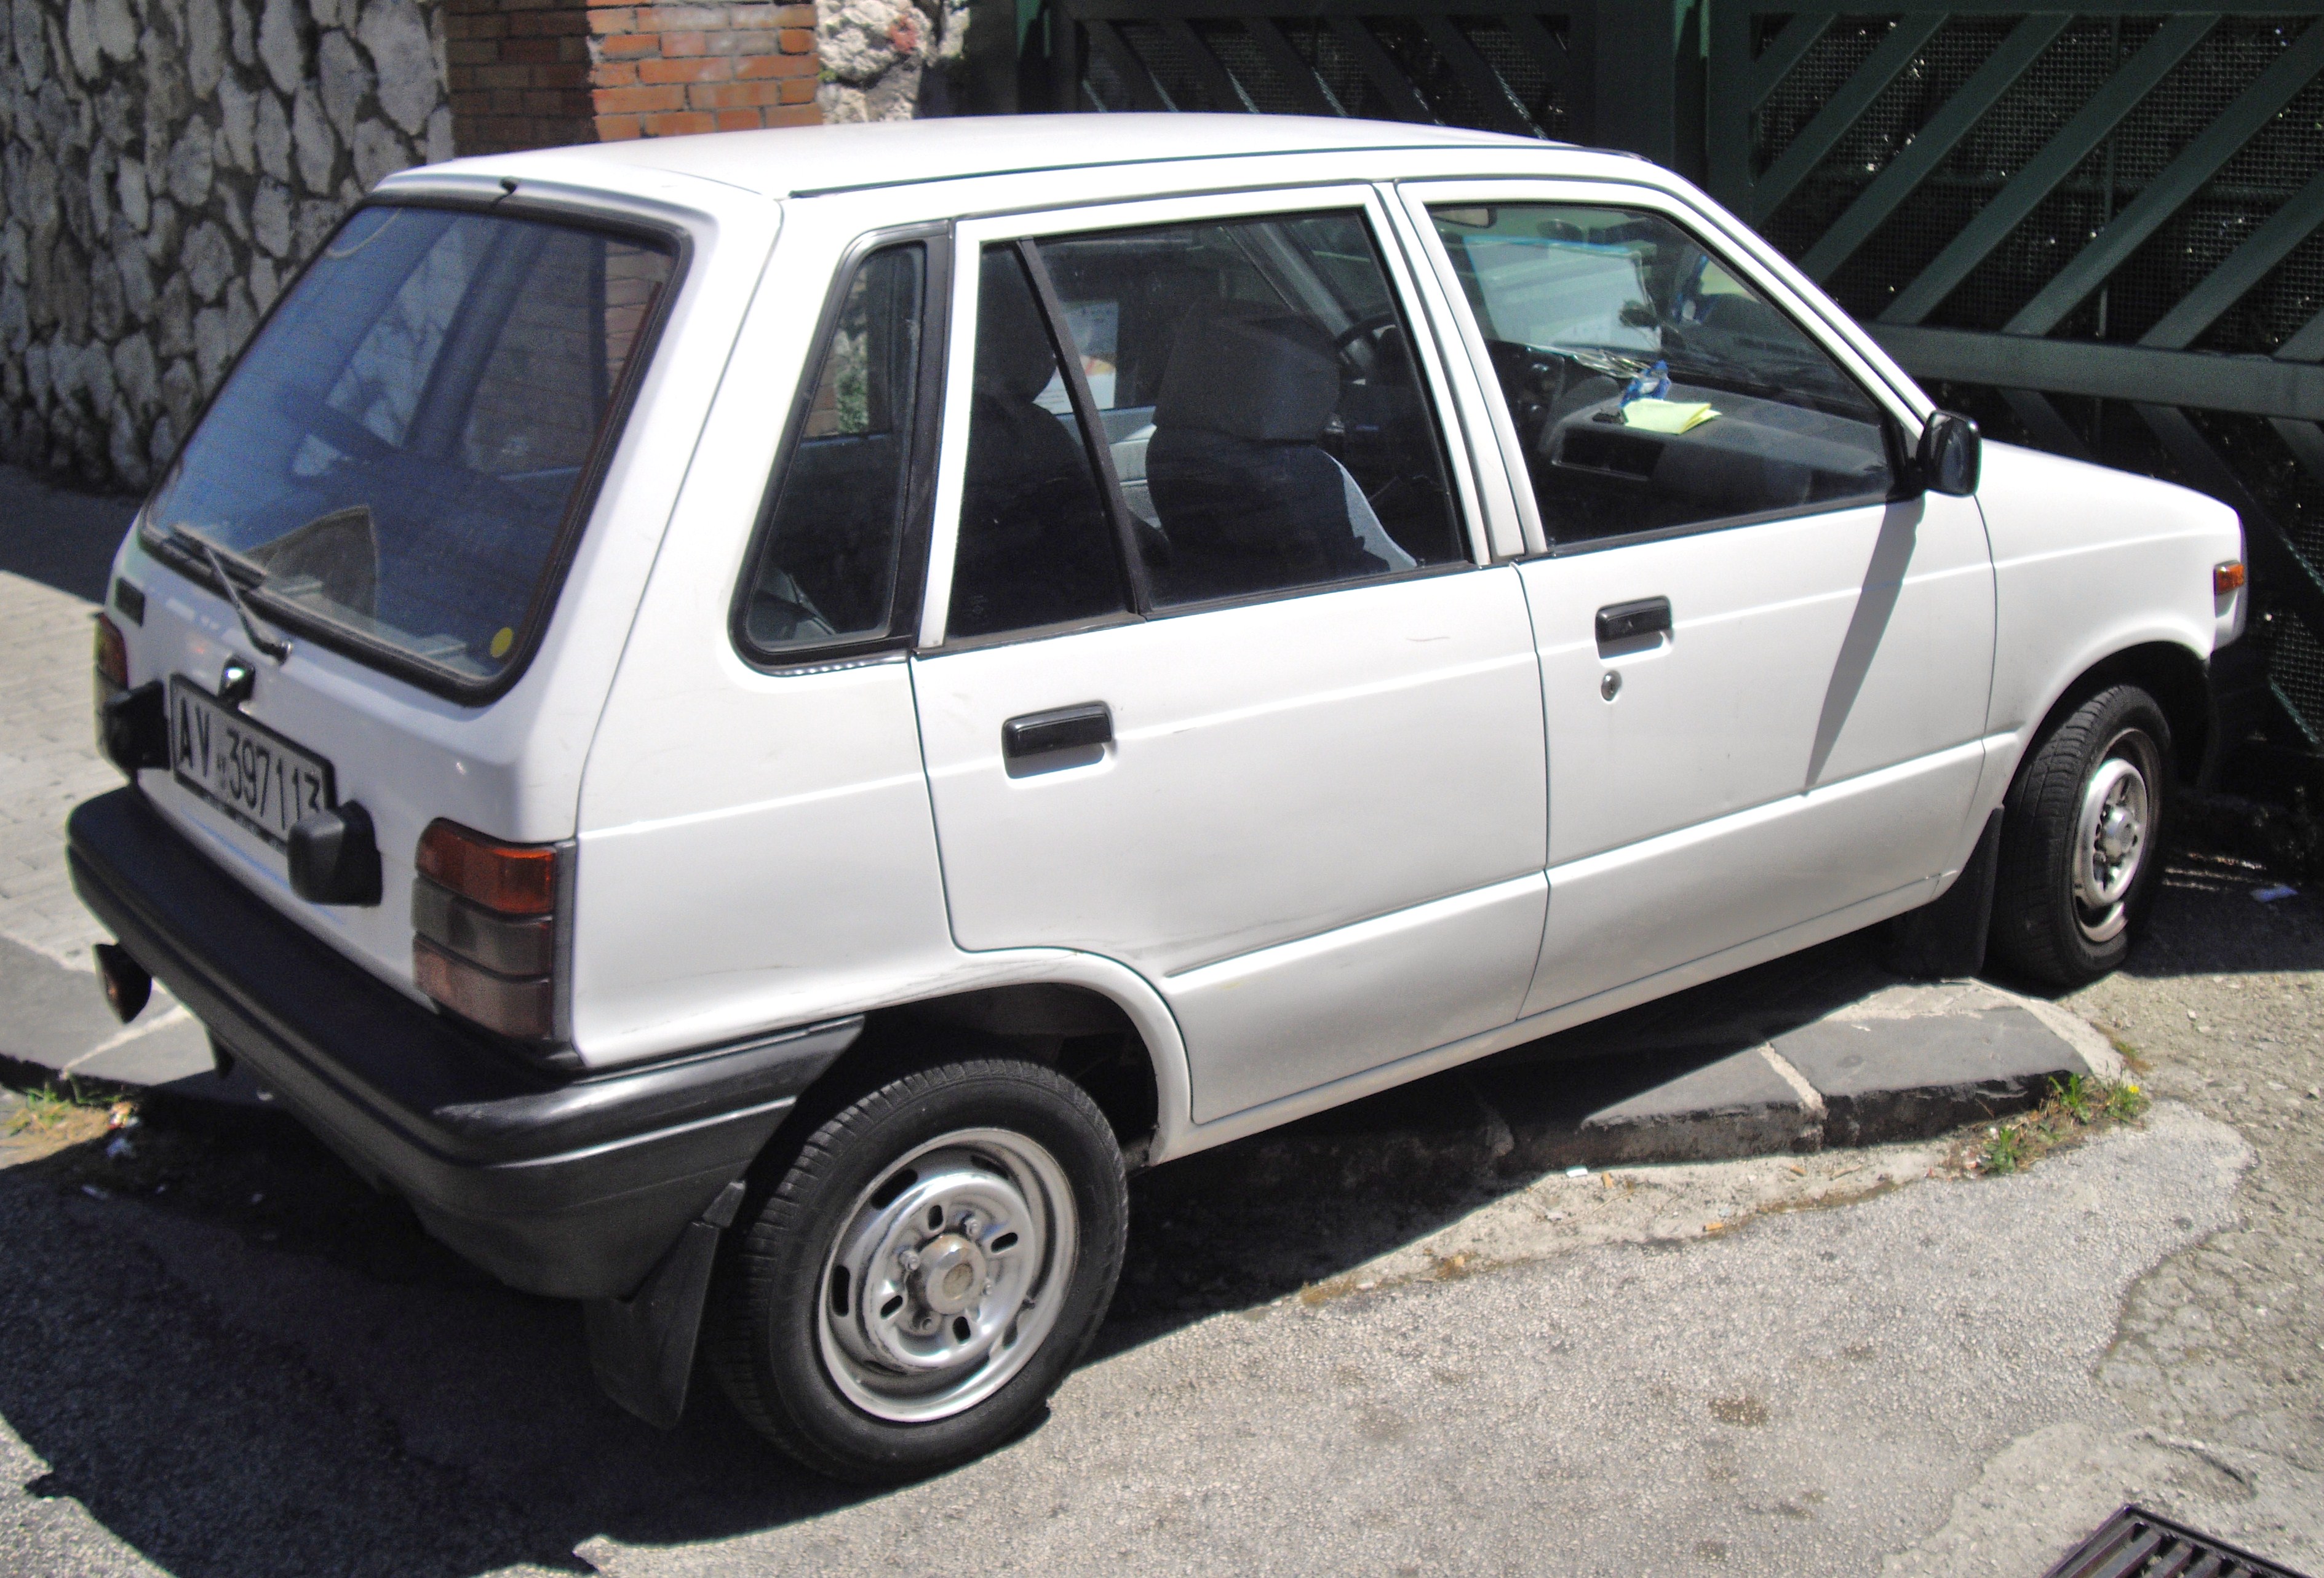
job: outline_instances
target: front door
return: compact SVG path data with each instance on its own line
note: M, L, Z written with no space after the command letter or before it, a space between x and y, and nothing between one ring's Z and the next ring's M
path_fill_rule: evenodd
M1205 1123L1514 1020L1533 970L1544 911L1544 737L1533 637L1517 571L1480 562L1440 433L1427 347L1416 344L1362 192L1300 212L1251 199L1193 210L1183 202L1037 227L964 227L956 347L931 604L943 603L940 642L915 658L915 686L953 929L965 950L1067 947L1127 962L1154 982L1178 1017L1190 1056L1194 1120Z
M1550 757L1549 921L1527 1012L1545 1010L1860 906L1893 908L1957 859L1978 772L1994 633L1992 572L1981 517L1972 500L1900 490L1895 419L1748 271L1698 240L1675 207L1550 201L1483 202L1430 197L1426 210L1502 388L1548 550L1520 566L1540 647Z

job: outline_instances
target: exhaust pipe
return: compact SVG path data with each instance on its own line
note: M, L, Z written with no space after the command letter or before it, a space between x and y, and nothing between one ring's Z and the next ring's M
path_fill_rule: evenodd
M152 982L152 975L124 949L114 943L98 943L94 950L102 988L106 1003L118 1020L125 1024L134 1019L149 1001Z

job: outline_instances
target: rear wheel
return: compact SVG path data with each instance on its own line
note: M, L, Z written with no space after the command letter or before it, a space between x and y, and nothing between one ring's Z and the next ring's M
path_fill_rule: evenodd
M752 1427L809 1467L843 1479L883 1482L916 1477L970 1459L1006 1441L1032 1420L1094 1335L1111 1298L1127 1234L1123 1164L1109 1124L1085 1093L1051 1069L998 1059L945 1065L891 1079L833 1115L798 1147L747 1208L719 1286L713 1360L724 1388Z
M2171 791L2169 723L2153 696L2138 687L2120 684L2086 699L2038 743L2006 802L1991 945L2003 960L2045 985L2072 988L2096 979L2121 965L2152 898L2161 868L2160 840Z

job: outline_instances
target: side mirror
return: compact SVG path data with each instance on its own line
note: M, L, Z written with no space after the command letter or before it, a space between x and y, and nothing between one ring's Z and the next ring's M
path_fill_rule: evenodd
M1931 416L1924 427L1915 455L1916 466L1923 487L1930 491L1953 496L1969 496L1977 491L1980 472L1981 436L1974 420L1950 412L1938 411Z
M300 897L322 904L369 906L380 903L383 888L382 865L372 820L361 803L348 801L335 808L312 813L290 828L287 837L289 874L291 888Z

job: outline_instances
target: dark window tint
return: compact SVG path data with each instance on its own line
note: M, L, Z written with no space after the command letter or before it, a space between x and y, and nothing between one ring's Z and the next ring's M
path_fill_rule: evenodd
M992 247L982 258L969 441L947 630L953 637L975 637L1100 617L1127 607L1113 532L1093 464L1063 390L1062 371L1021 261L1012 247Z
M1067 237L1040 243L1102 419L1158 607L1365 578L1463 557L1437 432L1384 271L1360 213L1254 218ZM1063 410L1062 385L1041 398Z
M898 562L907 502L925 272L925 248L909 243L874 252L856 269L820 363L805 421L786 468L743 609L743 628L750 644L762 650L879 638L892 628Z
M244 355L149 509L148 530L157 541L205 542L256 579L259 600L381 642L465 682L489 680L503 671L547 604L541 592L632 354L675 265L669 250L632 239L495 215L383 206L358 211L327 244Z
M1800 327L1671 222L1646 213L1572 205L1440 206L1431 211L1478 318L1523 445L1545 529L1554 542L1575 542L1766 512L1885 498L1893 484L1882 416L1871 400Z

